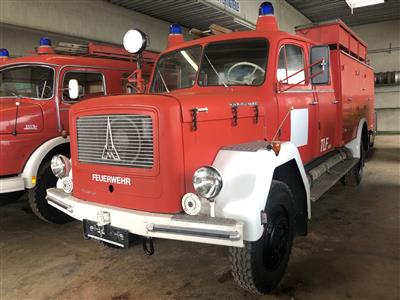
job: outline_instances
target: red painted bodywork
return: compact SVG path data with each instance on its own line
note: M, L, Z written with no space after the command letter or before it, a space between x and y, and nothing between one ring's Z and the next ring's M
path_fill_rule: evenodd
M80 163L77 154L77 139L75 125L71 130L71 147L73 166L74 189L73 194L80 199L124 208L163 213L173 213L181 211L181 197L188 192L193 192L192 177L195 170L201 166L211 164L219 150L224 146L264 139L271 140L276 133L280 124L291 108L309 108L309 126L308 144L298 148L304 165L330 151L340 147L354 138L361 118L366 118L369 130L373 128L373 71L369 66L338 49L331 49L331 79L329 85L313 86L309 80L284 92L277 91L278 82L276 73L279 49L285 43L300 45L303 49L306 58L305 65L309 65L310 46L324 44L316 40L311 40L299 34L293 35L260 25L257 30L206 37L170 47L163 53L186 47L233 39L266 38L269 44L266 80L261 86L201 87L196 84L191 88L171 91L171 93L106 97L73 106L70 116L70 123L75 124L79 116L118 113L142 113L146 111L152 116L154 125L155 164L153 169L145 171L132 168ZM109 184L92 181L92 173L114 176L130 177L133 184L129 186L115 185L113 193L108 190ZM256 123L254 107L241 105L238 110L238 124L234 126L231 104L238 102L259 102L259 119ZM277 138L282 141L290 140L290 115L285 122ZM208 107L208 113L198 113L197 131L192 130L192 108ZM329 137L332 146L328 149L321 150L321 138ZM271 24L270 19L264 24Z
M47 100L37 100L28 98L0 97L0 176L14 176L22 172L24 166L31 155L38 147L47 141L60 135L62 130L69 130L68 113L74 103L62 101L62 89L63 75L68 71L93 71L103 73L107 95L124 94L125 89L121 79L126 77L136 69L136 62L117 59L73 56L54 54L41 54L17 58L11 58L0 62L0 70L23 65L40 65L52 67L55 71L55 85L53 97ZM144 76L148 78L151 72L152 63L157 57L157 53L146 52L145 56L146 62L143 69ZM18 110L18 117L16 121L16 102L20 103ZM96 48L97 51L106 51L107 48ZM16 123L16 134L12 134Z

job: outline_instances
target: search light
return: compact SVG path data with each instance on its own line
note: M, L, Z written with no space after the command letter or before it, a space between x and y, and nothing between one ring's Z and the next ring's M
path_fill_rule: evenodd
M130 53L140 53L146 48L147 44L147 38L146 34L141 31L137 29L132 29L127 31L123 38L123 43L125 50L129 52Z
M259 16L275 15L274 14L274 10L273 5L269 2L264 2L260 5L259 10Z
M39 42L40 46L51 46L51 41L50 39L46 37L42 37Z

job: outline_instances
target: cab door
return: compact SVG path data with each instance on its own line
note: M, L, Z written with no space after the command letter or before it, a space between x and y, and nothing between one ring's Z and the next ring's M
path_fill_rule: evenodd
M315 85L313 86L316 100L318 108L318 137L315 149L314 150L315 156L319 156L330 151L334 149L337 144L336 137L336 121L337 111L339 103L338 99L336 99L332 82L331 70L329 70L330 74L330 79L328 83L324 84ZM330 67L330 64L327 66Z
M304 163L308 162L313 159L313 152L316 134L316 124L317 104L315 99L315 95L310 82L307 78L309 72L306 68L308 60L308 50L304 43L290 40L290 41L281 42L279 49L277 60L276 80L278 109L278 124L282 124L282 129L278 131L277 139L284 141L289 140L297 146Z
M72 105L78 102L106 95L106 83L104 73L102 70L93 68L81 68L65 67L61 72L59 85L61 88L59 92L59 105L61 124L62 129L69 131L69 110ZM70 79L75 79L78 81L79 89L79 94L78 98L73 100L69 98L68 84Z

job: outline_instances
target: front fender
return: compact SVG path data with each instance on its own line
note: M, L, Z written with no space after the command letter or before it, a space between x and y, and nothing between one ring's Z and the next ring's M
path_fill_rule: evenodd
M221 174L223 181L223 187L220 193L215 200L215 209L216 216L240 220L244 222L244 240L249 241L255 241L259 239L263 232L263 226L261 223L261 212L265 207L269 191L274 174L276 168L294 159L300 172L307 196L307 201L308 215L310 218L310 190L307 178L297 147L293 144L289 142L283 143L278 156L271 150L266 150L266 142L255 142L253 143L243 144L223 149L219 151L213 165Z

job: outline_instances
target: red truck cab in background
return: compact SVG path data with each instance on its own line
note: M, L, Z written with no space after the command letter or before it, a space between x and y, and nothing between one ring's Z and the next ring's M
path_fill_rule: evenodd
M228 246L234 279L242 287L256 293L268 293L278 284L286 269L295 235L305 235L311 212L311 202L318 199L338 181L354 185L361 183L366 152L369 148L374 122L374 77L372 69L366 62L366 44L340 21L301 27L295 35L279 31L271 4L265 1L260 7L260 13L255 30L211 35L184 43L180 26L171 25L168 47L157 60L146 95L107 96L75 105L70 112L71 136L71 161L55 156L53 171L59 178L57 187L47 190L48 203L71 217L83 222L84 237L127 248L131 234L143 236L146 253L153 253L152 238L164 238Z
M42 38L35 55L16 58L9 58L8 51L2 48L0 62L0 191L3 197L12 197L8 193L29 189L29 201L34 212L44 220L61 224L69 219L47 204L45 197L47 188L55 186L56 182L50 168L50 160L52 156L58 153L69 156L69 140L67 136L69 131L69 110L73 104L100 96L122 94L129 92L128 78L136 68L135 58L123 49L114 47L90 43L82 51L82 46L62 43L63 47L51 47L50 39ZM75 78L79 83L79 98L73 100L69 98L68 89L68 81ZM144 56L146 62L143 69L143 74L149 76L156 53L146 52Z

